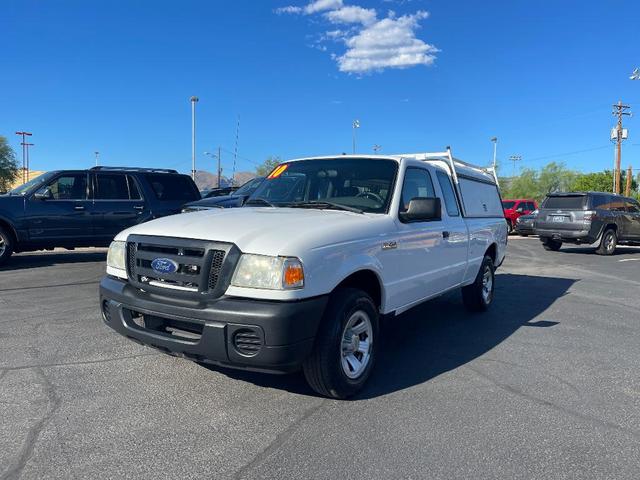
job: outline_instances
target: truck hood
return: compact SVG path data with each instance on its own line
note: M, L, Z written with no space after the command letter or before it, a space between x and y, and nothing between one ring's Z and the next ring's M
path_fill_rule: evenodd
M199 211L165 217L135 226L120 233L115 240L125 240L131 234L187 238L234 243L242 252L269 255L299 256L310 250L385 234L391 232L394 228L392 219L389 215L377 214L362 214L343 211L294 208L245 207L232 209L218 209Z

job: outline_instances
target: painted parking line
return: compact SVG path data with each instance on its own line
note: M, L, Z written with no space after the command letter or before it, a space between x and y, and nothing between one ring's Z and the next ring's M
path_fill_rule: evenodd
M640 258L632 258L628 259L624 259L618 260L620 262L625 262L636 261L640 261Z

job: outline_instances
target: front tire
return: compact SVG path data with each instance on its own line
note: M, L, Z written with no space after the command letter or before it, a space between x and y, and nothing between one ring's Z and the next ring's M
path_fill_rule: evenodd
M597 254L602 255L614 255L617 245L617 232L613 229L607 229L604 233L600 244L596 251Z
M0 265L6 263L11 256L13 252L13 238L5 228L0 227Z
M465 307L469 310L475 312L480 312L488 310L492 302L495 288L495 268L493 260L490 256L486 255L485 256L475 280L472 284L462 288L462 296Z
M321 395L332 398L341 399L347 398L357 393L365 384L372 370L379 345L379 313L371 297L363 291L351 288L344 288L333 293L319 329L311 355L304 361L303 368L305 377L312 389Z

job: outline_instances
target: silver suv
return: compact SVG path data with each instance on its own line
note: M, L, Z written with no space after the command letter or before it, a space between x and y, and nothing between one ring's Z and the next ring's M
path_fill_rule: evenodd
M535 229L546 250L558 251L563 243L582 244L595 244L597 253L603 255L613 255L618 244L640 244L640 203L635 199L609 193L595 192L550 193L541 205L535 224Z

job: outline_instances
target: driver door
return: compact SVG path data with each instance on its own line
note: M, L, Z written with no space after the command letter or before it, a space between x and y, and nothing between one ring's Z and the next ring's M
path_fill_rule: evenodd
M91 215L91 203L88 199L88 174L84 172L70 172L61 174L50 181L27 200L26 205L26 221L30 239L33 242L45 241L50 242L55 241L57 245L82 245L92 236Z

